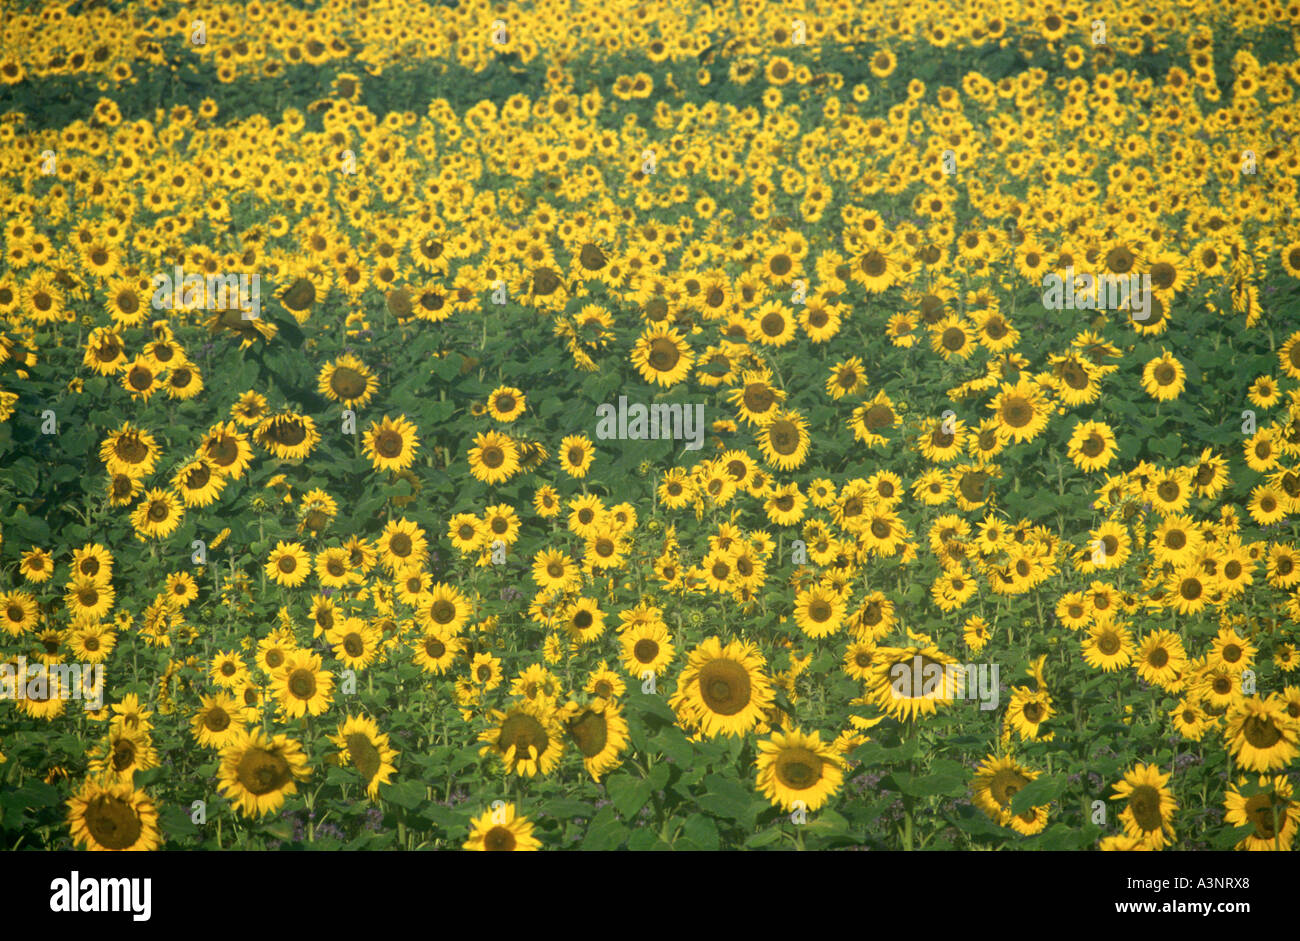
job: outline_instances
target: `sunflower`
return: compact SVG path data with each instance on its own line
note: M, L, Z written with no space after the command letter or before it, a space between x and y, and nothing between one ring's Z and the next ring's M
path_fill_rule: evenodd
M0 675L0 699L11 699L23 690L23 696L17 700L16 705L19 711L30 717L52 722L64 713L69 691L65 684L73 682L74 677L66 677L50 672L40 672L29 676L24 673L26 666L11 659L1 665L4 671ZM49 631L37 636L38 649L45 651L60 644L61 640L57 631ZM41 664L52 666L62 662L63 657L42 652L38 659ZM53 637L42 637L50 633Z
M784 732L775 732L766 740L758 742L756 786L770 802L788 812L800 805L807 811L816 811L839 791L843 783L843 760L837 753L831 743L823 743L817 730L808 735L796 727Z
M1135 650L1130 632L1123 625L1112 620L1105 620L1094 624L1089 630L1088 638L1081 643L1085 661L1093 668L1111 672L1127 666L1131 663Z
M93 753L89 765L90 770L97 775L107 776L126 783L131 782L135 772L148 770L158 766L157 753L146 729L129 727L123 724L115 725Z
M561 443L559 453L561 468L572 477L581 479L585 477L595 457L595 447L586 435L579 434L566 436ZM545 456L544 450L542 456L543 460Z
M1181 362L1167 351L1163 351L1161 355L1149 361L1143 369L1142 385L1147 394L1157 401L1163 402L1177 399L1184 389L1186 378L1186 371Z
M123 341L118 328L98 327L91 331L86 341L83 362L86 366L102 376L114 375L125 365L126 359Z
M560 680L550 671L540 664L534 663L528 666L512 680L509 689L510 695L529 700L544 698L552 705L556 703L562 688ZM604 691L596 694L607 698L612 695L614 688L608 680L597 680L597 676L602 673L618 678L609 672L602 661L602 666L594 672L586 685L589 692L598 684ZM617 683L622 687L621 679Z
M180 401L184 401L192 399L199 395L204 386L201 371L195 366L188 363L178 364L170 370L163 384L169 398Z
M897 66L897 57L887 48L879 48L871 57L868 64L872 74L879 78L885 78L891 75Z
M564 730L582 756L584 767L597 783L605 773L618 767L621 762L619 756L628 744L628 726L617 703L609 698L598 698L585 707L570 702L561 713Z
M1005 727L1013 729L1022 740L1035 741L1045 738L1041 726L1056 714L1050 697L1045 690L1031 691L1025 687L1014 687L1004 718Z
M390 572L395 573L413 565L421 565L428 559L428 546L427 539L422 529L415 523L403 518L389 520L378 539L379 558Z
M1230 753L1239 767L1249 771L1266 772L1285 769L1300 753L1297 742L1300 737L1300 723L1290 716L1284 700L1274 692L1265 697L1256 696L1241 697L1232 703L1225 716L1224 738Z
M388 783L397 770L393 762L399 753L389 745L389 735L380 732L374 720L368 717L349 715L339 726L335 735L330 736L330 740L339 751L339 762L351 766L360 774L368 797L373 800L378 798L379 786Z
M448 537L454 548L466 556L484 547L490 536L490 532L483 521L479 520L473 513L464 512L453 515L448 525Z
M363 581L362 576L350 567L350 554L345 547L333 547L323 550L317 554L314 564L314 569L321 587L329 589L339 589Z
M1292 547L1280 542L1274 544L1269 550L1267 573L1270 584L1278 588L1288 589L1300 582L1300 554Z
M1051 410L1039 386L1027 378L1022 378L1016 384L1002 382L1001 389L989 406L993 411L1001 434L1019 443L1033 439L1047 426Z
M778 410L756 433L757 443L767 463L782 470L793 470L803 465L809 453L811 441L808 431L808 421L799 412L792 410Z
M1262 526L1267 526L1279 523L1286 515L1284 500L1280 492L1267 485L1262 484L1252 488L1248 507L1248 511L1255 522Z
M476 433L473 446L468 453L470 471L475 478L485 483L492 484L505 483L520 470L520 456L518 447L512 439L495 431L491 431Z
M143 790L136 790L129 781L103 781L87 778L73 797L68 800L68 824L74 845L93 851L146 851L160 849L162 842L155 805Z
M865 389L867 384L867 377L865 368L860 357L855 357L836 363L831 369L825 387L828 395L837 400Z
M260 817L278 810L289 796L297 793L297 782L306 780L310 775L306 755L298 742L282 734L270 736L258 729L237 734L220 752L219 787L245 817Z
M135 360L124 364L121 370L121 386L134 398L146 403L162 385L162 379L160 372L152 361L140 355Z
M379 386L378 380L361 360L351 354L344 355L326 364L321 370L318 377L318 389L320 394L351 409L363 408L371 401Z
M620 633L619 639L622 650L624 669L634 678L643 679L648 672L661 676L676 654L667 626L661 622L655 621L635 625Z
M776 526L795 526L804 518L807 498L799 489L799 485L793 481L768 491L764 498L764 510L769 520Z
M200 455L181 467L172 478L172 485L186 507L204 507L213 503L224 488L226 480L208 459Z
M946 362L954 358L965 359L977 348L976 336L969 322L957 314L949 314L930 327L932 349L941 355Z
M699 728L707 737L743 735L756 727L773 703L774 691L764 671L765 660L754 644L736 639L724 647L717 636L707 639L691 652L669 704L678 714L680 724L688 728Z
M604 615L595 599L580 597L563 610L563 629L575 643L584 644L593 642L603 634L606 626Z
M647 328L637 340L631 353L631 361L645 381L668 387L682 381L687 377L694 362L694 354L685 338L674 329L662 327Z
M1258 650L1249 640L1238 635L1235 630L1225 625L1221 627L1211 642L1211 649L1206 660L1208 667L1221 666L1233 672L1238 672L1251 668Z
M230 410L231 417L242 426L249 427L256 427L269 414L267 399L258 392L250 390L240 395Z
M1255 829L1236 845L1237 849L1252 851L1289 851L1300 828L1300 805L1293 798L1293 788L1287 777L1280 775L1271 777L1260 775L1253 793L1243 793L1241 788L1246 782L1240 784L1230 783L1225 796L1225 823L1239 827L1253 824Z
M105 625L93 622L86 622L69 629L66 639L70 650L77 660L89 663L103 663L113 651L116 641L116 634Z
M40 623L40 609L29 593L15 590L0 594L0 625L10 637L20 637Z
M421 445L416 435L416 427L403 415L394 420L385 415L381 422L373 422L363 436L365 453L377 470L399 471L410 468Z
M563 592L576 589L581 583L581 569L565 552L552 549L546 549L538 552L534 557L532 569L532 578L543 591L558 591Z
M311 571L311 560L309 552L299 543L280 540L270 554L265 566L266 575L276 583L290 588L297 587L305 582Z
M505 423L513 422L521 416L526 409L526 396L521 390L508 386L500 386L489 395L487 404L488 412L494 420Z
M964 423L960 420L930 419L923 424L921 433L917 439L917 446L925 460L936 463L947 463L962 454L965 431Z
M1161 686L1166 686L1174 682L1186 667L1187 661L1181 638L1176 634L1167 630L1154 630L1144 639L1137 655L1137 671L1140 678L1145 682Z
M331 281L330 274L318 266L299 264L289 271L275 291L275 296L300 324L305 324L312 314L313 306L322 302L330 287ZM326 252L338 240L327 233L318 233L323 242L322 251Z
M894 605L883 592L877 591L866 596L859 607L849 618L848 625L855 639L861 640L878 641L884 638L893 628L895 622Z
M245 729L245 721L239 701L225 692L218 692L211 697L200 695L200 707L191 720L192 735L201 747L223 748L241 734Z
M558 491L550 485L545 485L536 489L533 502L534 508L540 517L548 519L558 515L561 509L560 498Z
M299 461L307 457L320 441L320 436L313 419L309 416L287 412L264 419L254 432L254 440L278 459L286 461Z
M1159 471L1151 475L1148 485L1143 491L1143 496L1160 512L1166 515L1180 513L1187 507L1193 494L1191 468L1172 468Z
M507 773L530 777L539 774L548 774L556 767L563 750L564 731L554 709L547 700L540 699L517 702L507 710L492 710L490 717L494 726L481 733L478 740L486 743L480 750L480 755L495 754L499 756Z
M439 582L430 586L427 598L420 611L421 622L429 629L455 634L460 632L473 614L473 607L468 599L456 586Z
M821 585L796 593L794 605L794 618L799 629L812 638L821 638L837 632L843 627L846 611L846 607L843 595L837 590Z
M1167 786L1171 773L1161 774L1157 765L1140 763L1124 775L1123 781L1113 787L1116 792L1111 799L1127 801L1119 818L1127 836L1139 840L1153 849L1163 849L1174 837L1172 819L1178 805L1171 790Z
M288 657L297 647L293 633L282 625L257 642L256 665L269 676L273 676L286 662ZM320 613L316 617L316 635L320 635ZM332 625L332 608L326 613Z
M346 668L359 671L369 666L378 654L382 634L377 626L358 617L348 617L325 633L326 641L332 645L335 656Z
M125 422L120 428L108 434L100 448L100 457L111 475L122 474L134 479L140 479L150 474L161 451L151 433Z
M785 308L780 300L771 300L760 306L754 315L753 330L759 342L764 345L779 347L787 345L795 336L797 321Z
M498 806L471 820L471 834L462 849L476 851L535 851L541 849L542 843L533 836L533 824L525 817L517 815L515 805L511 803L500 802Z
M1166 582L1166 596L1164 600L1166 607L1172 608L1185 615L1195 614L1203 610L1211 598L1211 592L1215 590L1215 582L1212 576L1207 575L1202 567L1194 562L1173 571Z
M73 552L72 567L73 576L89 579L107 585L111 580L114 561L111 552L103 546L97 543L87 545Z
M866 700L899 721L936 713L937 707L952 703L958 682L962 682L962 670L954 659L936 647L928 646L880 647L876 652L875 664L867 681Z
M243 686L249 679L247 666L239 655L233 651L219 652L213 659L209 674L209 678L218 685L227 689L235 689Z
M742 374L740 383L726 394L728 401L737 408L740 418L748 424L760 426L769 422L778 413L786 395L785 391L771 385L771 373L765 370L761 371L744 370Z
M131 522L139 538L165 538L177 529L180 524L183 513L181 502L172 492L156 488L152 488L145 493L141 501L131 515Z
M111 585L82 577L77 577L69 584L65 593L65 604L70 615L74 621L97 621L107 617L114 603L115 593Z
M872 293L881 293L894 284L900 270L898 261L891 257L887 249L882 246L871 246L857 259L852 268L852 278L866 291Z
M463 641L452 632L444 628L430 627L425 629L424 633L415 639L413 646L414 652L413 662L428 674L441 675L448 671L463 648Z
M470 681L477 687L483 691L489 691L499 686L502 680L502 675L500 660L490 654L480 653L475 654L469 666Z
M1194 560L1204 546L1205 542L1202 530L1191 517L1175 513L1167 516L1153 532L1151 538L1151 550L1153 558L1158 564L1170 564L1176 567L1182 566Z
M1113 461L1117 451L1116 437L1110 426L1103 422L1081 421L1076 424L1068 444L1068 454L1079 469L1085 472L1091 472L1103 469Z
M331 705L334 680L329 670L322 669L321 655L307 651L295 651L288 655L283 666L272 675L272 684L281 708L288 717L295 718L309 714L313 716L322 714Z
M1216 725L1215 718L1207 714L1199 704L1184 697L1178 703L1175 708L1168 713L1171 719L1173 728L1182 736L1191 741L1201 741L1207 731Z
M1046 811L1046 806L1031 808L1018 817L1011 812L1011 799L1029 783L1039 777L1041 773L1021 765L1009 756L999 758L989 754L976 768L976 773L970 784L975 805L992 820L1003 826L1013 825L1016 819L1023 825L1035 821L1038 810Z
M253 453L247 436L240 431L232 421L215 424L203 437L198 450L200 454L210 460L220 473L227 477L239 478L251 464Z

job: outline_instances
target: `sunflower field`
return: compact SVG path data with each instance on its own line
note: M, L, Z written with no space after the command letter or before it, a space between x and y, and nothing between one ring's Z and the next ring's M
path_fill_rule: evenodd
M0 847L7 849L1292 849L1300 823L1300 148L1300 4L1283 0L929 0L414 2L0 1Z

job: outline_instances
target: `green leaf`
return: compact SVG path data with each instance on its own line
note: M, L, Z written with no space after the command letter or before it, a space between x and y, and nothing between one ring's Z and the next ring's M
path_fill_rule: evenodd
M850 822L842 815L832 809L825 809L818 813L803 825L810 831L825 835L839 835L848 833L852 829Z
M180 840L193 837L199 833L199 829L192 820L189 806L171 803L166 803L159 814L159 822L164 833L169 840Z
M1256 828L1252 822L1245 825L1222 831L1213 837L1211 843L1215 849L1224 850L1232 849L1238 843L1255 832Z
M683 836L698 848L704 850L717 850L720 844L717 826L710 817L700 814L696 814L687 819L683 829Z
M618 821L613 807L604 807L591 822L582 845L583 849L597 851L613 850L621 846L627 838L629 832L628 828Z
M691 743L680 729L675 726L668 726L651 739L652 746L677 764L685 767L690 765L695 756L695 751Z
M642 693L638 690L627 693L627 704L631 709L648 716L652 716L669 723L675 723L676 715L660 696Z
M639 828L633 831L628 843L628 850L635 851L666 850L672 848L664 844L656 832L649 828Z
M696 801L702 809L722 818L736 821L751 827L756 814L752 812L752 793L744 788L733 779L714 774L706 777L704 782L707 792Z
M557 798L546 802L538 808L538 815L544 817L569 820L578 819L590 820L594 817L595 811L591 804L580 801L562 798Z
M385 800L407 810L414 810L427 800L426 786L422 781L402 780L382 788L380 792L381 797Z
M762 830L748 839L745 843L746 848L759 848L768 846L781 840L785 833L778 827L772 825L772 827Z
M1041 775L1013 795L1010 808L1013 814L1026 813L1030 808L1045 805L1056 799L1064 791L1068 780L1062 775Z
M1036 848L1047 851L1076 850L1082 847L1082 833L1064 824L1058 823L1048 828L1036 842Z
M650 798L653 788L648 780L637 779L628 774L617 774L607 780L606 787L612 801L621 816L627 819L633 819Z

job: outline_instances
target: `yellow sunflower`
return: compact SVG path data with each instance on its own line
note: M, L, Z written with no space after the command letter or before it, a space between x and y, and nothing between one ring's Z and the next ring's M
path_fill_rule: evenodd
M306 756L298 742L282 734L270 736L258 729L241 733L221 750L218 776L220 789L245 817L260 817L280 809L287 797L297 793L297 782L306 780L311 775Z
M159 849L162 844L156 807L144 790L136 790L129 781L103 781L87 778L74 796L67 801L69 830L75 845L93 851L146 851Z
M823 743L817 730L808 735L796 727L784 732L775 732L766 740L758 741L757 770L757 787L770 802L788 812L800 805L806 811L816 811L841 789L843 782L843 761L831 743Z
M534 825L525 817L518 815L514 803L498 802L497 806L471 821L471 834L462 849L474 851L535 851L541 849L542 843L533 835Z
M367 796L372 800L377 799L380 785L388 783L397 770L393 762L399 753L390 746L388 734L380 732L374 720L368 717L349 715L339 726L335 735L329 737L338 750L340 762L352 767L360 774Z
M420 446L415 427L404 415L392 420L386 414L380 422L373 422L363 437L365 453L377 470L400 471L412 466Z
M756 727L773 703L774 691L764 671L765 660L754 644L736 639L724 647L717 636L707 639L691 652L669 704L678 714L680 723L689 728L699 728L707 737L743 735Z

